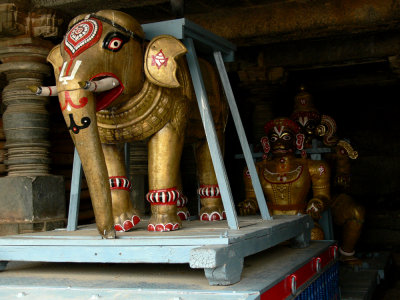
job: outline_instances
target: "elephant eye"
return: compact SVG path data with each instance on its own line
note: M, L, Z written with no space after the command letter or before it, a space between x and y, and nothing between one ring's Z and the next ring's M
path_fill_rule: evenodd
M129 41L129 37L125 35L118 32L110 32L105 38L103 42L103 48L108 50L111 51L116 52L120 50L125 43Z

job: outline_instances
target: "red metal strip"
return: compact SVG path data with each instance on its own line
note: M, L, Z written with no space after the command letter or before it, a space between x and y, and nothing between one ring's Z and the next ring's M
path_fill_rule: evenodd
M260 298L262 300L274 300L285 299L291 295L295 294L297 289L310 280L313 276L321 271L326 266L331 262L335 260L337 256L337 246L333 245L326 250L310 260L310 261L290 275L262 294Z

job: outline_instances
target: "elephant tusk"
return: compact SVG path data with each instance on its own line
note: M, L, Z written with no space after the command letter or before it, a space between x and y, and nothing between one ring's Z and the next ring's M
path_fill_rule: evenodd
M119 86L119 81L116 79L112 77L108 77L97 81L91 81L79 82L80 87L91 92L101 92L105 91L110 90L118 86Z
M34 86L27 86L27 88L31 90L35 95L46 96L57 96L57 87L55 86L44 87L38 86Z

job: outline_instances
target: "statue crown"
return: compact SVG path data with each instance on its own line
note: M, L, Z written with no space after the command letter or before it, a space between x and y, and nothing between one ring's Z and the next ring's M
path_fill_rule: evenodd
M272 131L274 127L278 127L278 128L283 126L289 128L295 134L299 133L300 132L300 128L298 124L292 120L288 118L283 117L281 118L277 118L266 123L267 124L263 127L267 135L268 134Z

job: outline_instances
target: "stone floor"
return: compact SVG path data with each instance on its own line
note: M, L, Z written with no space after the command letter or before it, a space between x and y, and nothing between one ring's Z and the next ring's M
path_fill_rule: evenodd
M353 268L342 265L340 267L340 283L342 300L387 300L400 299L400 276L398 275L399 267L392 253L387 251L383 251L381 252L374 252L362 253L358 256L363 260L363 265L357 268Z

